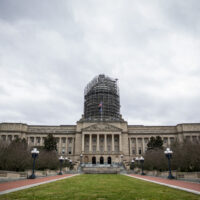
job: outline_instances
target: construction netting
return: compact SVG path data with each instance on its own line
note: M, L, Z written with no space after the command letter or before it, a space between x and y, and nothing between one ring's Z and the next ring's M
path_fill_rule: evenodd
M117 79L113 79L109 77L102 74L93 79L86 87L84 91L84 119L91 120L119 120L120 116L120 106L119 89L117 83Z

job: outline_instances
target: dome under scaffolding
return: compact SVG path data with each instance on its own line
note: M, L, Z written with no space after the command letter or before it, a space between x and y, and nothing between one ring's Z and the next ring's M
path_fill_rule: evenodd
M86 87L84 91L84 118L85 120L98 121L113 121L120 120L120 106L119 93L119 89L117 85L117 79L113 79L109 77L102 74L100 74L100 75L94 78Z

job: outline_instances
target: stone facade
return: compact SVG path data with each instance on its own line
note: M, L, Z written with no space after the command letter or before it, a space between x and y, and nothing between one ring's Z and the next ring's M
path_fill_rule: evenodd
M168 147L175 141L189 140L193 142L200 141L200 123L195 123L179 124L175 126L154 126L132 125L128 125L127 122L122 119L120 112L119 90L117 84L117 79L113 79L104 75L99 75L92 80L85 88L84 102L84 113L81 119L74 125L46 126L29 125L21 123L0 123L0 139L7 143L17 138L25 138L31 147L40 147L44 145L44 138L51 132L57 140L57 145L58 153L66 156L74 161L78 161L86 163L120 163L122 159L125 161L130 161L135 157L144 154L147 149L147 144L151 136L161 136L164 142L164 146Z
M161 136L164 142L164 147L169 147L174 141L179 140L177 141L189 140L193 142L200 141L200 123L195 123L179 124L175 126L148 126L128 125L126 121L114 122L104 122L102 121L93 123L91 122L84 122L81 120L75 125L47 126L36 126L19 123L0 123L0 139L6 142L10 142L16 138L25 138L27 141L29 146L34 147L43 146L45 137L47 137L48 133L52 133L57 140L58 153L66 156L75 161L80 161L81 158L83 163L116 163L121 162L122 156L123 154L123 159L129 161L136 156L143 155L147 148L147 144L151 136ZM82 158L79 156L82 154Z

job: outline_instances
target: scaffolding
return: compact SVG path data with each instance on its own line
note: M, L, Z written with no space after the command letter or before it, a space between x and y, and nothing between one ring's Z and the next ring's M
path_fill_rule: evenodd
M120 119L120 108L119 89L117 83L117 79L113 79L109 77L102 74L100 74L100 75L94 78L86 87L84 91L84 118L85 120L98 121L111 121L115 121Z

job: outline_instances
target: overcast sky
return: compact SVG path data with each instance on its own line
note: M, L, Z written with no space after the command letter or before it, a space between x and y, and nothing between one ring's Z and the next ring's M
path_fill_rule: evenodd
M48 125L75 124L81 117L83 113L84 89L88 82L97 75L102 73L119 80L121 111L123 118L133 125L175 125L181 123L200 123L200 0L194 0L109 0L58 0L0 0L0 122L21 122L31 124Z

